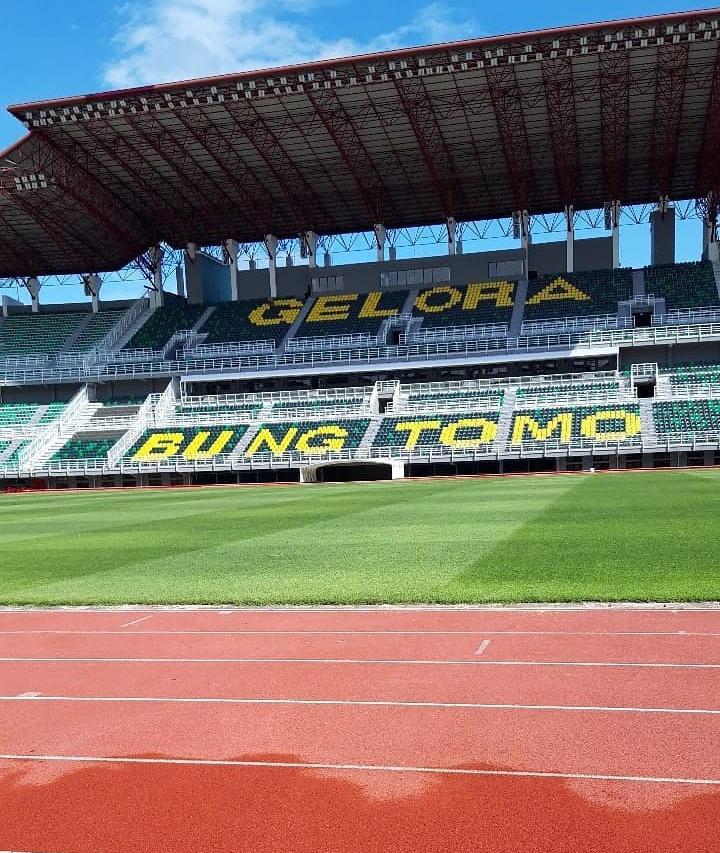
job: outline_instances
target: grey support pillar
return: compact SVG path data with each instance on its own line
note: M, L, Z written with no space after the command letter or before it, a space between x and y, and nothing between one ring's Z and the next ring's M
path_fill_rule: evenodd
M32 303L32 313L38 313L39 309L39 295L42 287L41 283L37 277L34 276L27 279L26 283L26 287L31 297Z
M268 255L269 265L269 276L270 298L277 298L277 246L278 240L274 235L269 234L265 236L264 241Z
M304 239L307 253L308 265L313 270L317 265L317 234L313 231L307 231L304 235Z
M238 264L239 244L237 240L229 238L224 243L230 275L231 301L238 301L239 297L238 276Z
M605 229L611 231L612 235L612 257L613 269L618 269L620 265L620 226L621 204L618 200L604 204L605 216Z
M92 301L92 313L98 313L99 309L99 297L102 284L100 277L96 274L90 274L81 276L83 282L85 294L90 296Z
M566 271L570 273L574 272L574 239L575 235L574 226L574 207L570 205L565 208L566 226Z
M454 217L448 217L446 224L447 226L448 248L448 254L451 256L456 254L456 238L457 224Z
M524 277L527 278L529 273L529 248L532 242L531 233L531 221L528 211L524 210L513 213L513 230L516 239L520 239L523 253L524 273Z
M651 265L675 264L675 209L669 206L666 197L660 201L657 209L650 214L651 238Z
M374 231L376 239L377 255L377 262L384 262L385 258L386 227L382 224L378 223L374 225Z
M715 221L705 218L703 221L703 258L712 262L720 262L720 244L718 240L718 224L716 220Z
M164 304L164 299L162 265L164 254L164 248L160 245L155 245L149 251L151 268L153 275L153 286L155 298L155 304L158 308Z

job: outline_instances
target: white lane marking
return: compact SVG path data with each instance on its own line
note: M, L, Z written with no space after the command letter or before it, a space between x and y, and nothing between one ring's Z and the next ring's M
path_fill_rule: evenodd
M498 660L473 660L381 659L299 658L96 658L64 657L0 657L0 663L117 663L163 664L167 663L188 664L299 664L322 665L411 665L434 666L520 666L537 667L642 668L720 670L720 663L625 662L550 661Z
M12 629L0 631L0 635L111 635L134 636L166 635L225 636L236 635L321 636L325 635L340 636L391 636L395 635L462 636L487 635L498 636L570 636L625 637L630 636L647 637L720 637L720 632L659 631L652 632L632 631L560 631L538 630L348 630L284 630L262 629L212 630L150 630L143 629L131 631L96 629Z
M182 704L256 706L314 706L440 709L485 710L524 710L528 711L622 713L673 715L720 716L720 709L614 706L490 703L414 701L268 698L182 697L106 697L41 695L25 694L18 696L0 696L0 702L66 703L87 703Z
M55 762L107 764L193 766L252 768L271 768L326 771L406 773L490 777L567 779L581 780L706 786L720 786L720 779L712 779L677 777L652 777L648 776L566 772L500 770L427 766L382 765L344 763L296 762L209 759L177 758L153 758L47 755L0 754L0 761Z
M414 612L426 612L442 614L496 612L509 614L518 613L565 613L569 612L595 615L599 613L656 613L673 615L699 613L711 613L720 614L720 603L706 603L696 606L692 604L676 606L671 609L661 603L654 605L636 605L630 602L597 604L516 606L510 605L378 605L353 606L349 605L285 606L239 606L230 608L215 605L201 606L161 605L143 607L111 606L100 608L92 608L81 606L36 607L6 606L0 607L0 614L22 614L45 613L71 615L98 614L168 613L180 615L187 613L280 613L284 614L303 613L351 613L372 614Z
M39 692L27 692L25 693L19 694L14 698L21 700L32 699L36 699L43 695Z
M146 621L152 618L152 614L128 622L120 626L123 628L129 627Z
M475 655L482 655L489 646L491 641L489 639L485 639L479 646L475 651Z

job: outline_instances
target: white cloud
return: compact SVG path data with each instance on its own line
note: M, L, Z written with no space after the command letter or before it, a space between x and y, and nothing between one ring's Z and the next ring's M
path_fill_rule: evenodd
M269 3L258 0L146 0L143 4L134 0L120 7L120 27L113 41L113 57L103 70L103 82L113 89L284 65L313 60L477 36L475 22L469 18L458 17L452 7L436 2L420 7L408 23L390 31L380 32L362 43L349 35L328 40L320 36L308 13L319 6L333 5L333 0L276 0L271 5L273 16L268 14ZM347 14L347 26L352 27L352 14Z

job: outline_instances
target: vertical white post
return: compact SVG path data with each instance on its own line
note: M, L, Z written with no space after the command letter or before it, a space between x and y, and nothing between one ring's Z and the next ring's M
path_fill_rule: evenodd
M237 240L231 239L227 239L224 243L227 255L230 276L231 298L233 302L238 301L239 297L238 276L238 264L239 244Z
M531 233L531 224L529 212L525 210L520 213L521 244L523 253L524 269L524 274L527 279L529 272L529 248L532 242Z
M102 284L100 277L96 274L91 274L82 277L86 293L91 296L93 313L98 313L99 309L99 297Z
M574 272L574 207L570 205L565 208L566 224L566 271L570 273Z
M311 269L317 267L317 234L312 231L307 231L304 235L305 243L307 251L308 265Z
M376 223L374 226L374 231L376 239L377 257L377 262L384 262L385 258L386 229L384 225L380 223Z
M720 262L720 244L718 240L718 222L710 220L706 223L707 233L707 259L712 262L716 263Z
M42 285L37 277L33 276L28 279L26 283L26 287L31 297L32 303L32 307L31 309L33 313L38 313L39 309L39 296Z
M278 240L274 235L269 234L265 236L264 241L268 255L269 265L270 298L277 298L277 248Z
M612 239L612 251L613 269L618 269L620 266L620 225L621 205L620 201L616 200L611 203L611 209L610 213L611 217Z
M448 217L446 224L447 226L448 254L451 256L456 254L456 232L457 224L454 217Z

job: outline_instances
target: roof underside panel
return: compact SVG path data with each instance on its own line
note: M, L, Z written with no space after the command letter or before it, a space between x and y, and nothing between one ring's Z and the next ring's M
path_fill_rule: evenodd
M121 267L155 242L214 244L232 238L245 242L261 240L269 233L285 239L309 230L327 234L370 229L378 221L390 227L507 216L514 210L544 213L599 207L612 199L628 204L719 195L717 121L712 105L720 103L720 9L703 12L424 48L313 65L12 108L32 132L0 160L0 276L113 270Z

